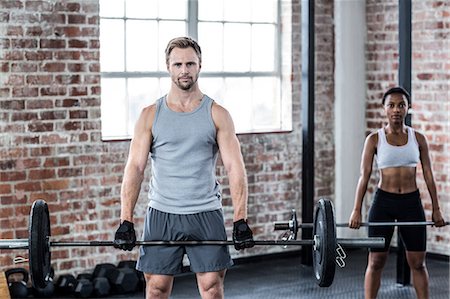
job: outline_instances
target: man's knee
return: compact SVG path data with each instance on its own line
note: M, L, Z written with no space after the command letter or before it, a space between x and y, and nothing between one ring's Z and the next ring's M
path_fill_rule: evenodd
M198 286L200 292L203 298L222 298L224 291L223 283L224 279L225 271L220 272L200 273L197 274Z
M171 276L165 276L153 275L145 274L146 284L146 297L149 298L168 298L170 295L172 289L172 285L173 279Z

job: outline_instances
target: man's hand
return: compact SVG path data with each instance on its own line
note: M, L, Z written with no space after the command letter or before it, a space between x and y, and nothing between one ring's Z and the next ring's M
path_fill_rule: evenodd
M250 248L254 246L253 234L252 231L245 220L241 219L233 223L233 238L234 246L236 250L240 250L246 248Z
M118 229L115 234L114 245L115 248L119 248L125 250L131 251L135 245L136 241L136 236L133 223L125 220L120 225Z

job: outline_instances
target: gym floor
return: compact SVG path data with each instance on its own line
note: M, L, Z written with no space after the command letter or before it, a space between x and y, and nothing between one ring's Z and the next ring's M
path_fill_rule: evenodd
M225 281L225 298L240 298L244 299L255 298L261 299L266 298L272 299L277 298L294 298L323 299L328 298L339 299L364 298L363 284L367 255L367 250L347 250L346 268L336 268L336 274L333 284L328 288L320 288L315 283L311 267L305 267L300 264L300 258L298 254L289 254L242 262L238 261L234 267L228 271ZM397 299L416 298L413 286L401 286L396 284L396 253L391 253L384 271L382 283L379 294L378 299ZM449 274L449 261L432 258L428 258L427 263L430 279L430 298L437 299L450 299ZM171 298L178 299L199 298L194 275L189 272L176 277ZM143 294L131 294L133 295L112 296L109 298L144 298Z

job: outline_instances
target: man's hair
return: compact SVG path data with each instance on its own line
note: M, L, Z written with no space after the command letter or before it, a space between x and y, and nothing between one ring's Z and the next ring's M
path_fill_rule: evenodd
M382 103L384 106L387 97L392 94L394 94L396 93L404 95L406 98L409 106L410 104L410 95L407 90L400 86L396 86L391 88L385 92L382 98Z
M188 48L190 47L194 49L199 59L200 64L202 60L201 57L201 49L197 42L193 39L189 37L178 37L171 40L170 40L165 50L166 62L167 66L169 63L169 58L170 54L174 48Z

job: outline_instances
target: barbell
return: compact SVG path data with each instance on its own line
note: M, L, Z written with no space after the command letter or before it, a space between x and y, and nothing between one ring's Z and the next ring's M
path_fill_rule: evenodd
M284 221L274 222L274 230L289 230L293 235L297 235L299 228L313 228L315 224L313 223L298 223L297 218L296 210L294 208L291 212L291 217L289 221ZM406 226L432 226L436 224L431 221L391 221L389 222L361 222L360 226L364 227L368 227L393 226L403 227ZM334 223L335 227L349 227L349 223ZM444 225L450 225L450 221L446 221ZM321 199L325 201L330 201L327 199Z
M337 247L384 247L385 242L384 238L336 238L336 230L332 203L327 200L319 200L315 210L313 230L314 238L310 240L296 240L298 226L296 222L295 235L291 234L294 230L290 229L291 233L289 240L255 240L255 245L308 246L313 246L313 266L317 284L322 287L329 287L334 280L336 252ZM47 203L43 200L36 200L31 207L29 222L29 239L0 239L0 249L28 249L28 259L32 283L34 287L45 288L50 281L51 269L51 254L50 247L64 246L69 247L94 246L114 246L114 241L56 241L51 239L50 218ZM137 241L135 245L142 246L186 246L209 245L234 245L232 240L187 240L185 241ZM294 212L295 221L297 221Z

